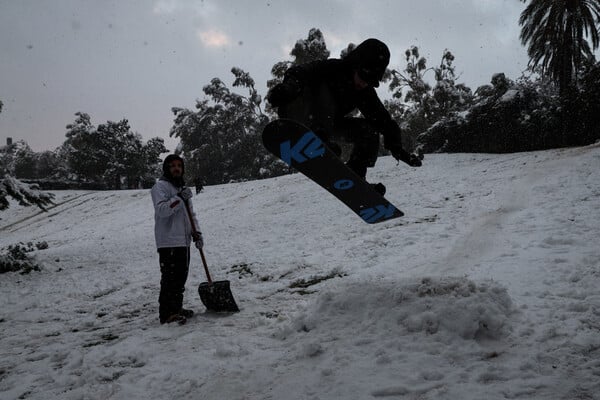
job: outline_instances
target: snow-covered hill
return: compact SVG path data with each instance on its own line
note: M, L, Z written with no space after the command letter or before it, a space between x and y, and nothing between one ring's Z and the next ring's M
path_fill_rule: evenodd
M22 241L46 240L50 247L35 254L43 270L26 275L11 273L0 275L0 399L353 399L600 399L600 184L600 146L508 155L429 155L420 169L412 169L383 157L368 178L387 184L387 197L407 214L404 218L368 226L319 187L298 174L269 180L209 187L193 199L205 237L207 257L215 279L229 279L241 312L230 316L205 315L196 288L204 279L199 256L194 252L184 304L200 313L183 326L159 325L157 306L160 274L153 239L153 211L148 191L94 192L56 192L56 205L46 213L14 206L0 215L0 248Z

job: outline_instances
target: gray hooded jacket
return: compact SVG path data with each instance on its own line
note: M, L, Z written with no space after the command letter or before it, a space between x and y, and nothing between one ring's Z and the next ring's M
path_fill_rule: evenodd
M151 190L151 194L155 212L155 238L157 248L176 247L189 247L192 240L192 229L183 200L177 196L178 190L170 181L161 179L155 184ZM201 232L191 201L189 201L190 210L196 226L197 231Z

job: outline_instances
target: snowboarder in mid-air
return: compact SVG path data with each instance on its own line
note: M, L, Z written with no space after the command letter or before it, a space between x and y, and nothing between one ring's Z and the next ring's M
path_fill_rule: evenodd
M421 166L421 161L416 155L407 153L403 148L401 142L401 129L391 116L378 97L375 89L382 79L390 58L389 49L384 43L376 39L367 39L341 59L331 59L316 61L292 67L286 71L283 82L273 87L267 95L267 99L277 110L279 117L294 120L309 127L339 157L342 151L336 141L343 138L353 144L353 149L346 165L364 180L368 168L375 165L379 149L379 134L383 135L385 148L391 152L394 158L414 167ZM372 184L375 190L384 196L386 188L382 183ZM347 116L357 108L365 118Z

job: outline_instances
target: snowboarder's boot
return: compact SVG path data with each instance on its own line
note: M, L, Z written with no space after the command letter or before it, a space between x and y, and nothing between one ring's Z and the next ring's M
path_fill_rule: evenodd
M378 183L374 184L369 184L374 190L382 196L384 196L386 192L386 187L381 183Z
M342 149L340 145L335 142L330 141L325 144L333 151L333 152L338 158L341 157L342 151Z
M165 319L161 319L161 324L167 323L169 324L175 322L176 322L180 325L184 325L187 321L186 317L180 313L176 313L171 315Z
M363 179L366 179L367 163L362 160L355 157L351 157L349 161L345 164ZM370 182L369 186L382 196L384 196L386 192L386 187L381 183L371 184Z
M181 315L185 317L186 318L190 318L194 315L194 311L189 309L182 308L179 313Z

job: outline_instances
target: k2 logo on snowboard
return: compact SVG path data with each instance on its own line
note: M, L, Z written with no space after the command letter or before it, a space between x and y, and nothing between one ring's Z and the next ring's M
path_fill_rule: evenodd
M289 165L291 166L293 160L297 165L311 159L318 157L325 153L325 148L321 139L317 137L315 133L311 131L307 132L292 146L291 141L282 142L280 145L280 149L281 159Z
M380 220L387 219L393 217L396 208L391 204L386 205L378 205L374 207L366 209L361 211L360 215L366 223L374 223Z

